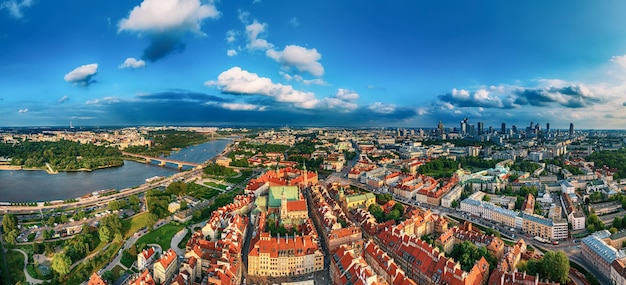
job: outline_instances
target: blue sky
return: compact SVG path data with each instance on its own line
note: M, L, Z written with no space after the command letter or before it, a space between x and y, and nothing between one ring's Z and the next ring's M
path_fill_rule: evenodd
M164 0L125 1L37 0L0 0L0 126L43 126L68 125L71 120L75 126L189 124L435 127L439 119L452 128L464 117L496 127L505 122L509 125L527 126L530 122L551 123L552 128L567 128L572 121L577 128L626 128L626 118L626 2L622 1L447 1L232 1Z

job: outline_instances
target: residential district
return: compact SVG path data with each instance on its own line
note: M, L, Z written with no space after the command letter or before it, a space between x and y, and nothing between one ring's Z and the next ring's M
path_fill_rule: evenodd
M280 128L274 129L170 128L182 131L237 135L224 152L201 166L166 178L155 178L136 188L88 195L60 203L3 203L3 236L6 273L14 283L121 284L238 284L581 284L626 284L626 220L625 169L618 164L626 162L624 133L617 131L576 131L571 123L568 130L553 130L531 122L528 127L485 127L481 121L475 126L466 119L448 129L441 123L434 129L386 129ZM128 128L105 132L68 130L40 133L2 132L3 142L18 145L23 141L52 140L60 138L85 144L109 141L108 147L152 146L146 136L152 128ZM100 241L92 245L84 239L90 233ZM82 254L76 253L76 244L88 245ZM6 272L23 271L23 275Z

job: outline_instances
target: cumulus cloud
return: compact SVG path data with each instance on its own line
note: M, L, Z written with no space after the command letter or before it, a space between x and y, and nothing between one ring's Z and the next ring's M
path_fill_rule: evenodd
M56 101L58 102L56 103L61 104L68 101L69 99L70 98L66 95L64 96L63 96Z
M129 68L130 69L136 69L145 67L146 64L144 60L138 60L134 58L128 58L118 67L121 69Z
M256 19L252 24L246 25L245 30L247 41L247 48L252 51L257 50L266 50L273 47L267 40L263 38L267 28L267 24L263 23L259 23Z
M22 10L25 8L29 7L33 4L33 0L8 0L1 3L0 4L0 10L6 9L13 18L19 19L23 18L23 15Z
M130 12L127 18L120 20L118 24L118 32L129 32L142 34L146 34L150 37L151 41L150 45L144 50L143 58L150 61L156 61L174 52L184 50L185 45L182 41L183 36L188 32L194 33L198 35L204 35L201 30L201 25L204 20L208 18L216 19L220 17L221 13L216 8L213 3L203 3L199 0L144 0L140 5L133 8Z
M337 93L336 93L335 97L340 99L343 100L350 101L354 101L359 99L359 94L353 91L347 89L339 88Z
M97 74L98 70L98 66L97 62L92 64L88 64L80 66L71 71L64 76L64 80L67 82L78 85L86 87L95 82L92 78Z
M294 67L301 72L306 72L316 76L321 76L325 73L322 64L318 62L321 58L321 54L314 48L310 49L295 45L288 45L281 51L279 51L272 49L267 50L266 55L284 66L288 68Z
M107 104L119 103L120 101L120 99L116 97L112 96L108 96L101 99L99 99L89 100L85 102L86 105L90 105Z
M254 73L249 72L238 67L233 67L228 70L223 72L218 76L217 81L209 81L205 82L205 86L214 86L221 90L224 94L247 95L261 95L271 97L277 102L292 103L299 108L310 109L316 107L319 101L312 92L307 92L296 90L291 86L272 82L271 78L261 77Z
M25 113L29 112L29 109L27 108L23 108L25 109L20 109L19 108L18 113Z
M355 110L359 107L358 106L355 102L346 101L336 97L330 97L328 98L324 98L322 101L325 107L329 109L340 109L347 112Z
M295 17L291 18L288 22L288 24L289 24L293 27L297 27L301 24L300 23L297 17Z
M609 60L612 62L617 64L623 68L626 68L626 55L621 55L623 56L614 56Z
M489 91L485 89L478 89L471 95L469 91L462 89L458 90L453 88L452 92L437 96L442 101L458 107L477 107L500 108L514 108L515 106L509 102L511 100L504 100L500 96L493 94Z
M265 111L267 107L263 106L254 104L240 103L223 103L218 106L221 106L222 108L234 111Z
M233 49L229 49L228 51L227 49L227 56L231 56L230 57L237 55L237 51Z
M373 112L383 114L390 114L395 112L396 110L396 105L394 104L389 104L380 102L376 102L366 107Z

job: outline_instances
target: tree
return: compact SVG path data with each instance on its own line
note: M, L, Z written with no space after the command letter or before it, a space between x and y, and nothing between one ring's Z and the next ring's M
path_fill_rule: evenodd
M562 284L566 284L568 279L568 274L570 267L569 261L567 255L562 251L549 251L545 253L541 262L542 264L542 268L545 269L544 276L545 276L552 281L556 282L560 282Z
M69 221L67 215L64 213L63 213L60 218L60 222L63 223L67 223Z
M614 218L613 223L612 222L613 227L618 228L616 229L622 228L622 219L618 216Z
M56 272L61 276L63 276L67 275L70 271L71 262L70 257L66 256L65 252L59 252L54 255L52 262L52 269Z
M54 216L50 216L48 220L47 221L47 225L50 226L54 226L55 221L55 217Z
M483 201L490 202L491 201L491 197L489 195L485 195L484 197L483 195Z
M109 210L113 211L115 210L119 210L120 208L120 203L118 201L114 200L115 201L111 201L108 206Z
M158 217L154 214L150 213L147 220L147 226L151 231L154 227L154 226L158 220Z
M114 273L111 271L106 271L102 274L101 278L106 280L110 282L111 284L114 281L115 277Z
M187 201L183 200L181 200L180 205L180 210L184 210L188 208L188 206Z
M3 217L2 222L3 232L6 233L7 233L14 229L17 229L18 221L15 215L11 214L5 214Z
M41 244L36 242L33 242L32 245L33 253L36 254L41 254L43 252L43 248Z
M112 234L111 229L107 226L106 225L102 225L99 229L99 233L100 241L106 243L108 243L110 240L111 242Z
M453 202L452 200L451 207L454 208L458 208L459 204L458 200L454 200Z

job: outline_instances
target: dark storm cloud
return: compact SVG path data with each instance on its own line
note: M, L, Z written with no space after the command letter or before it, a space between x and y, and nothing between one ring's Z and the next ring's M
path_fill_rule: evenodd
M409 108L398 108L392 113L380 114L363 107L349 113L318 110L304 110L293 108L284 108L280 106L269 107L267 111L245 111L229 110L221 107L219 103L213 104L201 104L187 100L172 101L166 100L141 100L139 101L121 101L115 104L99 105L98 110L104 112L98 116L100 120L108 120L100 124L123 125L141 124L146 125L154 124L205 125L247 125L270 126L280 125L311 126L381 126L391 125L415 116L415 111Z
M517 107L513 102L509 96L503 100L502 98L495 96L491 96L484 98L476 95L476 93L471 95L463 96L456 95L452 92L440 95L438 95L439 100L443 102L447 102L457 107L477 107L490 108L511 109Z
M527 105L544 107L552 104L556 104L570 108L583 108L602 101L595 97L594 98L592 93L583 86L571 85L572 86L558 87L551 87L543 89L519 89L513 92L516 96L515 103L521 105Z
M216 96L205 94L206 93L188 91L184 90L174 89L173 90L143 95L137 97L144 100L158 100L181 101L209 102L229 102L229 100Z
M175 34L153 34L151 40L150 45L144 49L142 59L152 62L154 62L167 56L175 52L183 52L185 48L185 45L182 41L182 36Z

